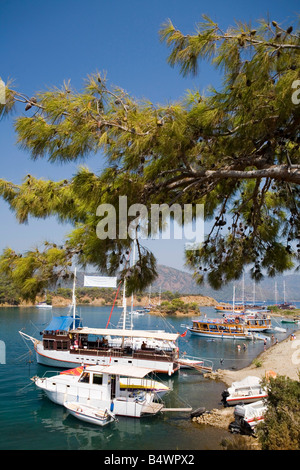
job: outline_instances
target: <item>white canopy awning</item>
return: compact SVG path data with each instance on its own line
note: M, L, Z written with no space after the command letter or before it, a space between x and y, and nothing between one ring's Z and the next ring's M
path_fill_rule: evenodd
M116 329L96 328L92 328L84 327L69 331L71 333L90 334L102 336L114 336L136 338L142 338L162 340L171 341L175 341L179 338L179 333L174 334L170 333L162 332L155 332L144 330L134 330Z

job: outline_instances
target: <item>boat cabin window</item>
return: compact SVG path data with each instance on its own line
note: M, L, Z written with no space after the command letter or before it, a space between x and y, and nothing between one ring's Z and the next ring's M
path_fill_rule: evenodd
M79 382L84 383L89 383L90 374L86 372L84 372L81 377L79 381Z
M103 379L103 378L102 374L93 374L93 384L102 385Z

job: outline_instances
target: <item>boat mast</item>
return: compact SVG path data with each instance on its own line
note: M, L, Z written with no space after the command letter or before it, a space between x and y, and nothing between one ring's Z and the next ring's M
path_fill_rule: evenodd
M133 327L133 313L134 295L132 291L131 300L131 330ZM133 246L132 264L132 268L134 266L135 262L135 255L136 243L136 239L134 239Z
M245 276L243 272L242 287L242 299L243 311L245 308Z
M127 312L126 305L126 281L124 277L123 290L123 330L127 329L126 328L126 316Z
M73 286L72 297L73 315L73 328L75 329L76 325L75 327L76 308L76 297L75 293L76 283L76 268L75 266L74 273Z
M284 305L286 302L286 290L285 281L283 281L283 289L284 301Z
M278 303L278 296L277 285L277 281L275 281L275 305L279 304Z
M233 314L235 310L235 285L233 285Z

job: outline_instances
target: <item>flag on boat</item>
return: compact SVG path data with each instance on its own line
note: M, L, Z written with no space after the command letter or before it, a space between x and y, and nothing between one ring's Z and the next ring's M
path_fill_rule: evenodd
M116 288L117 286L117 277L113 277L95 276L84 276L84 286L87 287L101 287L110 288L108 287Z

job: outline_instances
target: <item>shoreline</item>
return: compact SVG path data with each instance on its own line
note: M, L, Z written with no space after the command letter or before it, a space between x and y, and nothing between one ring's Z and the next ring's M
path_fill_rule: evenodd
M226 387L231 386L233 382L241 381L248 376L255 376L262 379L266 377L266 372L271 371L279 375L288 377L293 380L299 380L300 366L300 334L298 334L299 339L292 340L288 337L280 342L271 346L265 351L261 352L256 358L260 359L262 364L259 368L253 363L239 370L218 369L214 372L203 375L212 380L216 380L224 383ZM207 425L225 430L230 434L229 427L230 423L234 420L234 411L235 407L225 407L211 409L208 413L203 413L201 416L192 418L192 420L200 425ZM248 441L253 445L255 450L261 450L259 444L253 440L253 436L246 436ZM299 328L294 331L295 336L300 332Z
M211 378L224 382L227 386L231 386L233 382L241 380L250 375L262 378L266 377L266 371L272 371L279 375L283 375L295 380L299 380L300 366L300 328L297 328L294 332L296 338L292 341L289 337L271 346L265 351L261 352L255 359L259 359L262 365L258 367L253 362L249 365L241 369L237 370L217 369Z

